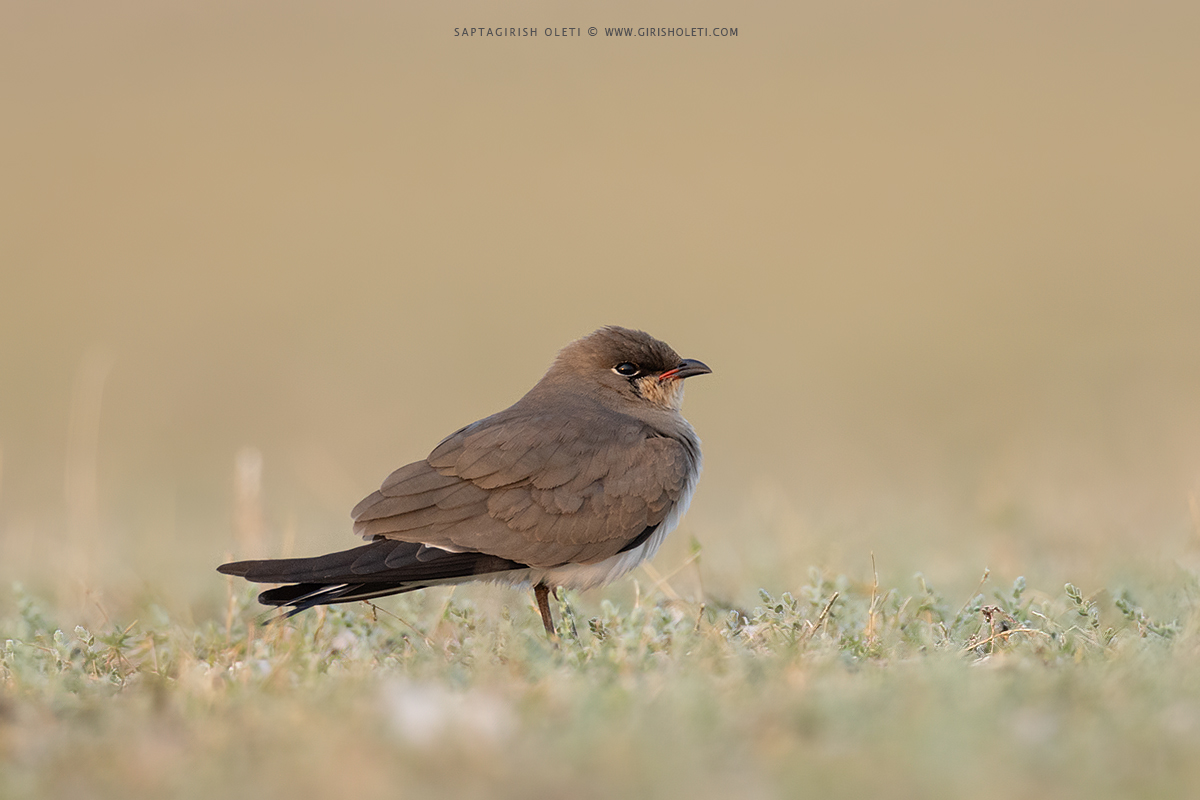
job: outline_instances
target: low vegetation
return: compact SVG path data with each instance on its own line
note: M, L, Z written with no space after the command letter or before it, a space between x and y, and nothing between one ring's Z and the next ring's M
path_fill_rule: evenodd
M625 797L1193 797L1200 788L1200 659L1197 650L1197 583L1188 576L1144 599L1117 587L1033 588L1021 577L998 588L987 574L969 600L945 598L919 575L900 587L855 581L814 570L807 585L778 596L763 590L755 607L684 602L665 585L620 607L597 592L558 600L559 642L549 643L523 595L487 589L432 590L370 604L325 608L265 624L251 587L230 582L227 609L200 622L177 621L151 600L95 630L61 620L43 603L15 586L0 633L0 797Z

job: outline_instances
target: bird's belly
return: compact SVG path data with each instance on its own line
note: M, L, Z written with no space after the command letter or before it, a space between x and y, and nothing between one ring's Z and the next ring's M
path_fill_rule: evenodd
M625 575L645 560L653 556L670 530L663 522L645 542L629 550L591 564L571 563L549 568L529 570L531 583L543 582L549 585L581 590L591 588L609 583Z

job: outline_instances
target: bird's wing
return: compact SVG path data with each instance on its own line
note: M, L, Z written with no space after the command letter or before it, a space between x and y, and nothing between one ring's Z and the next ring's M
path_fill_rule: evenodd
M684 492L695 465L691 451L675 439L661 435L632 417L610 413L600 416L527 415L491 417L449 436L424 460L399 469L354 509L355 531L367 538L379 536L455 551L481 552L536 567L595 562L616 554L645 531L661 523Z

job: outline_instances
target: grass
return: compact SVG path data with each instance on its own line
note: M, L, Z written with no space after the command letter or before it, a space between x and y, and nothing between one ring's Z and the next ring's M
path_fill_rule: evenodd
M369 604L325 608L262 627L251 587L230 582L227 609L198 622L179 622L149 599L95 631L59 620L45 605L16 586L12 615L0 623L0 798L97 797L711 797L1191 797L1200 787L1200 670L1197 659L1197 581L1188 575L1142 599L1120 588L1033 589L1021 578L999 587L985 573L978 593L966 600L943 597L919 575L902 587L859 582L813 570L808 584L780 597L763 591L755 608L690 603L655 592L619 608L598 592L581 597L567 591L558 603L560 644L552 646L525 597L497 589L430 591ZM1138 602L1168 612L1151 616Z

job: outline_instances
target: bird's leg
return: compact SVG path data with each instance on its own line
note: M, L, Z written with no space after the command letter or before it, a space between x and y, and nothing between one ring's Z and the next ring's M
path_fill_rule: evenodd
M551 591L551 587L544 583L538 583L534 588L535 596L537 603L547 635L552 639L556 637L553 619L550 610L548 598ZM557 596L556 587L555 588L555 596Z

